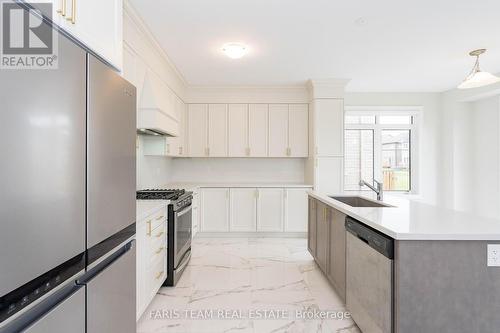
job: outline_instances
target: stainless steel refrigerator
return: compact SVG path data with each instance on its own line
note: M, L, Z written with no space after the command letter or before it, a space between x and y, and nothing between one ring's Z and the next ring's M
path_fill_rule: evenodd
M58 69L46 70L0 70L0 332L95 333L135 333L135 275L135 182L136 88L88 52L60 33L58 37Z

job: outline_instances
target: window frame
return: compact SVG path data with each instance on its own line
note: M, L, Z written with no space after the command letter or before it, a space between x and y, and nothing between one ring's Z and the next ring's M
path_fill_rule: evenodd
M418 157L419 145L419 116L423 107L415 106L346 106L344 110L344 116L375 116L375 124L348 124L344 122L344 137L346 130L374 130L374 179L382 181L382 151L381 136L382 130L410 130L410 152L409 150L410 168L409 191L389 191L392 193L405 193L414 194L418 193L418 188L419 182L418 178L419 172L419 161ZM412 120L411 124L380 124L379 116L411 116ZM343 191L358 191L356 190L350 190L345 188L345 184L343 184ZM345 158L344 161L344 168L343 183L345 178ZM345 141L344 143L344 151L345 149Z

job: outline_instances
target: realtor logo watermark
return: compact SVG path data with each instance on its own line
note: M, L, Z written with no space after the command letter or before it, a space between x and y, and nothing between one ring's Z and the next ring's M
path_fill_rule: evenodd
M0 65L0 69L56 69L58 65L57 44L57 32L48 24L43 22L42 17L42 12L48 20L52 20L52 3L40 2L29 3L35 8L27 9L18 4L11 1L3 1L1 4L1 50L0 54L1 58Z

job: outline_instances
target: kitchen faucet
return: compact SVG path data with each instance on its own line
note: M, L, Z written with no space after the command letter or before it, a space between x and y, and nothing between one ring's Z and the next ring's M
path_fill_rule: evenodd
M383 183L373 180L376 186L373 186L364 180L362 178L359 183L360 186L367 186L377 194L377 200L382 201L383 199Z

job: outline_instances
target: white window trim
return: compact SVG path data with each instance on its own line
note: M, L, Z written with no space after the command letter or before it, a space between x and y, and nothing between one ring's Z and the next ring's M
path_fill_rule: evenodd
M401 193L418 194L419 192L419 131L420 117L422 110L422 106L345 106L344 111L344 116L381 116L385 115L412 116L413 120L412 124L379 124L378 122L375 124L346 124L344 121L344 130L355 129L361 130L364 129L374 129L374 147L380 147L381 129L406 129L410 130L410 155L411 163L410 169L411 191ZM374 148L374 179L378 180L382 180L381 159L381 152ZM390 193L398 193L396 190ZM344 190L348 192L353 190ZM343 169L345 170L345 164Z

